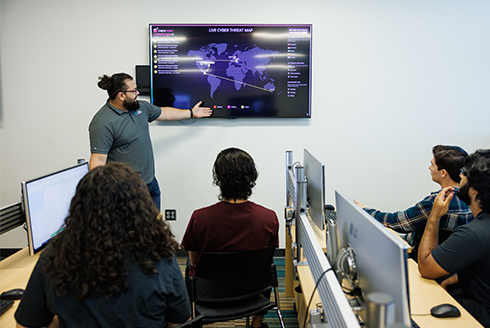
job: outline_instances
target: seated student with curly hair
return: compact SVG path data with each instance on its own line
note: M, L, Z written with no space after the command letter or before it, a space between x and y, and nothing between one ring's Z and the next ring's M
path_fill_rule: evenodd
M155 206L145 184L138 173L125 164L112 162L106 165L94 168L79 183L71 203L64 230L53 239L41 255L34 269L15 315L19 327L59 326L66 327L172 327L189 319L192 314L183 277L174 255L178 245L167 224L159 218L159 212Z
M220 187L220 202L210 206L196 210L193 213L182 241L182 245L189 253L190 266L188 274L192 277L195 273L195 267L202 252L220 252L246 250L262 250L271 245L275 246L279 245L278 235L279 223L275 212L248 200L256 183L258 175L253 158L245 151L235 148L228 148L219 153L213 167L213 176L214 184ZM252 319L252 327L269 327L266 323L262 322L262 318L265 313L260 313Z

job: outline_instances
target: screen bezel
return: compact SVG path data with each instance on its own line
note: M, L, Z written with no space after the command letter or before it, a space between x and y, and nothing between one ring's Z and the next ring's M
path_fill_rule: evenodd
M89 170L89 162L85 162L80 164L64 169L33 179L21 182L22 199L26 218L27 234L28 240L29 254L34 255L43 249L47 244L52 237L44 241L41 246L34 248L34 234L29 201L28 187L31 184L47 178L50 178L59 174L67 172L67 171L79 169L81 167L85 166L86 170L85 175ZM64 223L66 217L62 219Z
M305 170L305 174L307 181L307 194L308 214L315 225L322 231L325 229L325 165L317 159L306 149L304 149L304 158L303 163Z

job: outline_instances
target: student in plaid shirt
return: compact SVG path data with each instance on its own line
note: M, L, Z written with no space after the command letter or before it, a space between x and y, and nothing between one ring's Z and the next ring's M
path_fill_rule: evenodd
M374 218L388 227L400 233L413 233L409 238L414 249L411 254L416 259L419 243L431 212L434 200L441 190L433 192L415 205L403 211L399 211L392 213L384 212L371 208L369 208L356 201L355 202ZM464 165L465 159L468 155L466 151L457 146L437 145L432 149L433 155L429 169L431 174L432 180L441 186L441 189L448 187L459 188L460 179L460 170ZM448 211L441 219L439 223L439 240L441 244L451 233L456 227L467 223L473 219L472 213L468 206L456 196L455 196L449 205Z

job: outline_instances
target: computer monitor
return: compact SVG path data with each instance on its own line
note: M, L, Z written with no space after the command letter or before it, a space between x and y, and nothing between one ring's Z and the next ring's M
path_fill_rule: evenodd
M312 221L319 229L324 230L325 226L325 165L315 158L308 150L304 149L304 162L305 174L307 181L307 197L308 213Z
M401 240L342 193L336 191L336 203L338 231L339 249L345 248L349 245L354 249L357 269L357 280L364 296L374 292L380 292L391 296L395 302L394 315L394 323L411 327L409 304L409 291L407 265L407 255L408 246ZM363 318L367 314L363 313Z
M62 230L64 226L64 221L68 215L71 201L76 192L76 188L80 180L85 176L88 171L88 162L86 162L75 166L28 181L21 182L22 194L26 217L29 248L30 255L33 255L45 247L49 240Z

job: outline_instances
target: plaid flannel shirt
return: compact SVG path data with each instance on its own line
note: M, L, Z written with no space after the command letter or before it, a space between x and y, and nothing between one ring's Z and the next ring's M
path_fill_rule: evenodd
M383 212L370 208L365 207L364 210L384 225L400 233L407 233L419 231L424 231L427 220L429 218L435 198L440 191L432 193L421 201L404 211L398 211L393 213ZM439 229L452 231L458 226L468 223L473 219L472 212L466 204L458 198L456 193L449 206L447 213L440 218Z

